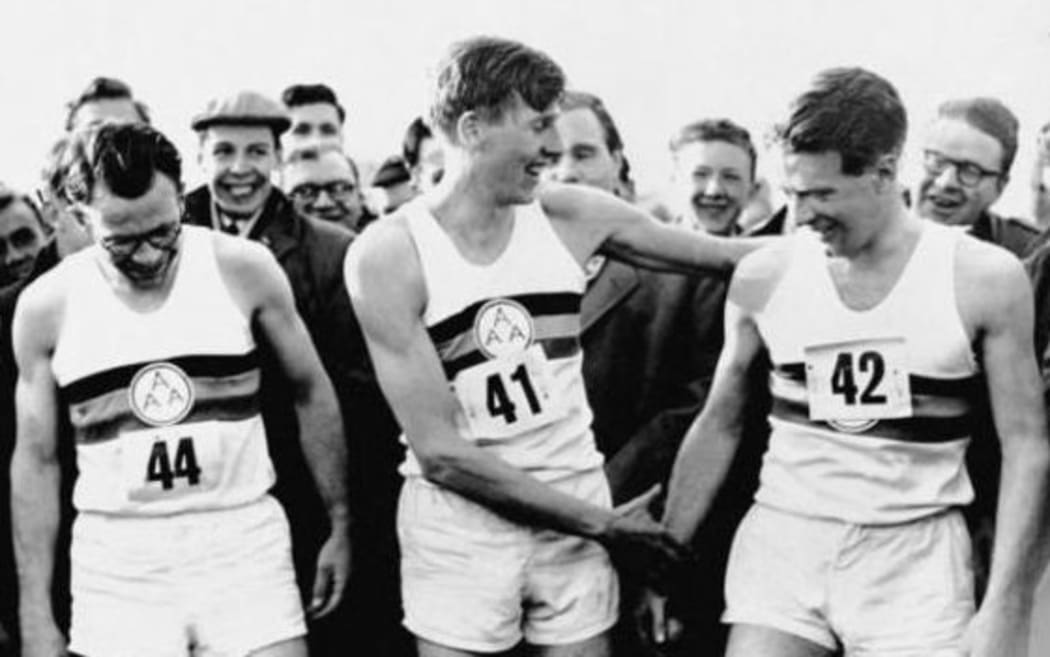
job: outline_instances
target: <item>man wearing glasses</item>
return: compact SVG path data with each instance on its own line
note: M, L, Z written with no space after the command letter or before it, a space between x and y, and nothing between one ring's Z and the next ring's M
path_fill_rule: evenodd
M369 212L364 200L359 183L360 179L356 166L349 157L335 149L306 149L292 154L282 169L282 187L299 213L317 220L340 225L356 233L376 217Z
M997 244L1022 258L1039 232L1034 226L1021 220L1002 217L990 212L990 208L999 198L1009 179L1009 172L1017 150L1018 121L1014 114L998 100L993 98L969 98L945 101L938 109L937 117L929 128L923 150L923 175L918 187L918 212L921 216L944 224L965 227L976 238Z
M23 656L64 654L64 639L55 622L49 592L54 569L61 473L57 459L62 425L70 426L79 466L73 497L79 514L73 528L72 563L73 621L70 650L83 654L195 654L306 655L304 615L295 583L287 521L268 491L275 481L260 410L257 338L270 346L291 386L297 411L304 421L302 446L330 520L330 534L317 559L318 580L309 612L322 616L338 606L349 572L346 457L337 401L295 308L285 277L264 248L181 224L181 159L166 137L146 126L106 124L94 132L76 135L69 147L64 195L97 244L69 256L26 289L16 311L13 333L19 371L17 441L12 464L14 535L19 568Z

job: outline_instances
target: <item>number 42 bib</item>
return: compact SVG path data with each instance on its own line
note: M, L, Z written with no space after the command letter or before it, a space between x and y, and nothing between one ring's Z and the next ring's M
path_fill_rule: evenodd
M878 420L911 417L913 413L909 376L905 361L905 342L903 338L879 338L815 345L804 348L810 420L831 421L837 428L840 422L861 423L861 428L867 428Z

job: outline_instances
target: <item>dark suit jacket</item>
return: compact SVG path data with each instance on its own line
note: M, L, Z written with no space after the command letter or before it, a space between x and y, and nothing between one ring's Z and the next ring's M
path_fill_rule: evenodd
M594 416L593 426L597 445L606 458L614 500L619 503L638 495L655 483L666 483L680 442L706 397L722 342L722 316L727 280L710 276L691 276L652 272L609 259L583 297L581 312L584 380Z
M970 228L970 234L980 240L996 244L1008 250L1019 258L1025 257L1035 247L1040 236L1037 228L1030 224L1021 220L1002 216L987 211L982 213Z
M372 630L372 634L355 636L365 653L394 654L398 649L386 643L368 643L381 634L380 624L394 625L386 634L398 633L399 607L395 521L400 479L396 469L404 452L397 439L400 430L376 382L362 334L351 307L343 276L343 260L354 235L340 226L312 220L297 213L289 200L274 188L248 237L267 245L288 277L297 307L338 397L348 438L350 500L353 517L354 575L341 611L326 621L336 643L352 630L342 626L356 619L357 631ZM260 339L262 359L262 407L271 455L279 478L273 492L285 508L291 525L297 573L304 596L309 594L318 549L328 535L328 520L300 446L298 422L288 385L274 357ZM187 194L185 222L212 227L212 202L206 186ZM341 654L346 645L318 645L311 629L311 654ZM382 607L397 610L377 615Z

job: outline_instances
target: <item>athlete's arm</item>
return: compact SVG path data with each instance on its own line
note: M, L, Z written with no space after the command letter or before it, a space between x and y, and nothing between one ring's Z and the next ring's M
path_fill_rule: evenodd
M711 390L703 410L686 434L673 466L664 522L675 538L682 542L688 541L711 504L726 474L738 447L742 429L742 415L748 392L749 371L755 358L761 353L763 346L753 315L764 306L775 283L782 260L782 249L774 247L760 251L744 259L734 274L728 293L725 310L725 340L716 368Z
M976 254L979 260L960 257L956 284L963 318L973 317L979 343L997 432L1001 442L1002 464L995 541L987 592L971 630L973 655L1025 654L1035 588L1050 556L1050 449L1040 383L1032 342L1032 296L1019 262L1004 253L976 243L960 255Z
M61 472L57 457L58 412L59 408L57 386L51 373L50 360L54 345L55 326L60 312L47 286L38 284L28 287L19 302L13 322L13 345L19 376L16 386L17 436L11 464L12 512L14 546L19 578L20 618L24 655L57 655L63 651L65 642L54 619L51 598L55 544L60 520L59 491Z
M254 322L272 348L290 384L299 425L302 448L330 520L330 535L319 556L310 613L317 616L327 614L339 603L349 574L350 560L349 530L350 524L347 478L347 454L340 411L333 389L310 339L306 327L296 311L290 285L284 273L266 248L238 239L235 244L244 250L228 260L231 286L246 292Z
M595 251L645 268L686 273L702 270L729 271L745 255L776 238L728 238L680 229L661 223L642 210L610 194L583 186L550 184L544 186L540 199L546 213L564 228L560 233L578 260L584 263Z
M518 521L544 526L606 542L625 540L641 542L669 554L677 547L662 528L650 519L604 509L557 491L462 438L454 425L457 414L462 413L446 379L438 355L422 322L425 294L418 258L401 217L393 217L368 230L352 244L346 260L346 278L353 307L360 321L381 386L422 469L424 478Z

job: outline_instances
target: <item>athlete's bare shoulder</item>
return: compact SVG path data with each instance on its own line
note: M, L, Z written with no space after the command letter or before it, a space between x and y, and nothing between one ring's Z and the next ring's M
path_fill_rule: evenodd
M545 213L549 216L556 219L571 219L584 215L587 204L599 196L600 192L583 185L573 185L554 182L546 182L537 189L537 197Z
M291 303L291 287L284 272L271 252L263 245L254 241L232 236L216 231L212 231L207 235L212 241L219 272L227 289L246 317L253 317L258 309L276 299L284 299Z
M734 270L729 292L729 301L745 311L753 313L761 311L766 305L783 276L791 260L796 236L783 239L777 239L743 257Z
M1022 263L1010 252L994 244L982 241L967 235L959 235L956 244L954 274L957 303L965 321L972 329L980 329L988 322L1004 317L1017 304L1029 304L1031 296L1030 285Z
M64 267L60 264L46 272L26 287L18 298L13 319L13 339L16 356L20 350L27 348L44 353L49 353L54 348L64 316L69 287L75 274L69 266Z
M391 301L405 300L415 305L421 302L423 287L422 271L416 244L409 229L408 216L403 212L398 212L372 224L356 238L347 251L344 269L345 279L352 299L363 295L392 295Z

